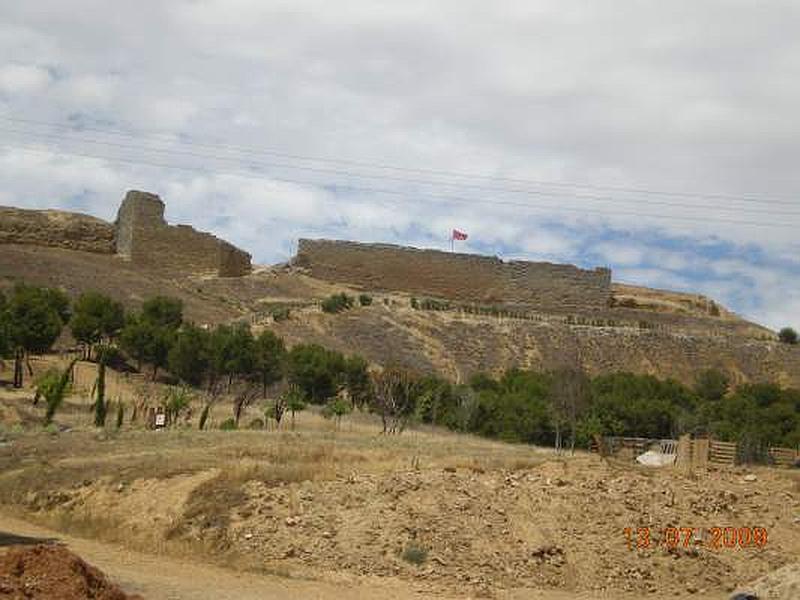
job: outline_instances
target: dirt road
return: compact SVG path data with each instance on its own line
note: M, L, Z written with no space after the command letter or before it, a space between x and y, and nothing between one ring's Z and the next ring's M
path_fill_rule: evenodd
M325 600L337 598L351 599L380 599L402 600L421 597L399 581L383 581L333 584L326 582L293 579L239 572L162 556L155 556L129 551L121 547L69 536L0 514L0 543L11 544L26 541L20 538L35 538L62 542L88 562L97 567L126 591L139 593L148 600L262 600L266 598L278 600L300 598Z
M295 579L241 572L170 557L151 555L130 551L118 546L70 536L0 513L0 547L39 541L63 543L89 563L97 567L127 592L140 594L147 600L286 600L300 598L313 600L356 599L407 600L433 597L444 600L453 596L430 595L423 590L413 589L403 580L388 578L370 578L333 583L324 581ZM509 599L525 598L535 600L586 600L605 596L589 595L578 596L568 593L545 590L518 590L500 595ZM622 598L618 593L607 597ZM629 600L634 600L635 596L623 596Z

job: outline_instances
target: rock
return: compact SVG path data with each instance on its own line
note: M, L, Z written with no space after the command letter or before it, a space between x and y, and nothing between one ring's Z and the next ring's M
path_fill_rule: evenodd
M751 473L752 474L748 474L743 477L743 481L748 482L754 482L758 479L756 475Z

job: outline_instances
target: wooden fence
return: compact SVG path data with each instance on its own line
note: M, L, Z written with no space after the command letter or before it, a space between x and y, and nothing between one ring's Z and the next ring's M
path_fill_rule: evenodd
M776 447L771 447L769 450L769 455L774 463L775 465L792 467L800 463L800 448L795 449Z
M709 440L708 462L715 464L729 465L731 466L735 464L737 456L737 444L730 442L723 442L712 439Z
M736 443L724 442L708 438L701 438L691 439L686 435L679 440L642 438L634 437L607 437L593 441L590 451L599 452L601 444L605 452L610 455L615 455L620 458L633 460L637 456L654 447L663 454L676 454L676 465L684 469L705 468L708 464L725 465L733 466L736 462L738 449ZM794 450L776 449L779 453L784 464L793 464Z

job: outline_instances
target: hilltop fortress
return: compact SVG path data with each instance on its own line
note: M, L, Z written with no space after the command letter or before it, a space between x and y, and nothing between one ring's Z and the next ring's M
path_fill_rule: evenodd
M136 265L165 272L180 273L205 273L225 277L243 276L251 271L251 255L208 233L198 231L187 225L169 226L164 218L165 203L155 194L129 190L121 204L115 224L82 214L48 210L42 211L0 207L0 243L36 245L103 254L115 254Z
M477 371L499 372L511 366L543 370L578 364L591 373L626 371L672 377L691 384L698 370L714 367L725 371L735 381L775 381L800 386L800 347L778 343L776 333L741 318L702 295L651 289L613 282L610 269L524 261L505 261L492 257L380 244L302 239L290 264L253 270L250 255L227 242L186 225L169 225L164 218L164 202L155 194L135 191L127 192L113 223L71 212L0 207L0 291L20 282L59 287L74 297L87 290L99 290L135 309L146 298L160 293L182 299L188 320L209 324L242 320L275 330L288 344L317 343L382 364L398 363L422 372L440 372L458 381ZM342 291L380 295L382 301L334 315L320 311L320 300ZM272 318L274 308L291 308L291 317L278 321ZM445 300L412 307L408 296L423 300ZM425 306L445 306L445 310L425 310Z
M313 277L333 282L346 283L374 291L398 291L484 305L520 305L555 311L606 309L611 303L611 271L605 267L587 271L571 265L523 261L505 262L495 257L419 249L386 244L365 244L343 241L300 239L294 264L308 269Z

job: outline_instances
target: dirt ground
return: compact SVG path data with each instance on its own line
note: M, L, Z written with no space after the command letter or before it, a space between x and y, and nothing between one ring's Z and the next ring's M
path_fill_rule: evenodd
M340 428L312 413L300 413L295 431L200 431L184 428L152 433L126 423L121 431L97 431L85 425L91 419L84 399L72 397L59 418L60 431L43 431L24 391L0 393L2 413L10 424L0 434L0 501L6 513L99 547L75 547L85 559L147 598L222 598L202 572L219 575L236 598L256 597L267 589L272 597L344 597L342 589L361 590L354 597L638 598L653 597L725 598L759 578L773 591L788 583L800 552L800 474L788 470L723 468L683 475L671 469L650 469L582 453L557 457L549 450L500 443L440 431L417 430L385 437L369 414L348 416ZM766 545L712 548L708 532L712 527L763 528L769 533ZM698 534L688 545L666 545L662 532L666 527L696 527ZM630 548L624 529L648 528L653 535L649 548ZM157 582L145 561L154 559L170 580ZM137 566L123 566L135 552ZM176 592L157 592L160 585Z
M36 545L21 545L0 554L0 597L23 600L47 600L57 598L61 600L142 600L140 596L127 595L117 586L109 581L99 570L88 564L64 546L57 544L38 544Z

